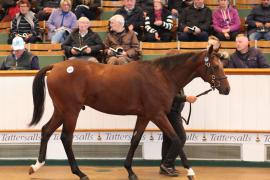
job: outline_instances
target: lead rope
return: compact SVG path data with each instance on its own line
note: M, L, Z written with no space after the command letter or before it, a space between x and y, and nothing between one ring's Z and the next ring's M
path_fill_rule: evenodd
M185 118L181 116L181 119L187 124L185 125L189 125L191 113L192 107L191 108L191 103L189 103L189 114L187 119L185 119ZM214 90L214 88L210 88L212 89L209 89L195 96L198 97L208 94L209 92Z

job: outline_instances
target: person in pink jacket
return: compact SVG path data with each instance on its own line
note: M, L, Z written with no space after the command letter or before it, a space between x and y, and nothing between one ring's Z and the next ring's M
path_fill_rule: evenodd
M234 41L236 36L240 31L240 27L241 23L239 15L237 9L233 8L230 4L229 0L218 0L219 4L219 7L213 12L212 16L214 32L213 34L217 37L222 41Z

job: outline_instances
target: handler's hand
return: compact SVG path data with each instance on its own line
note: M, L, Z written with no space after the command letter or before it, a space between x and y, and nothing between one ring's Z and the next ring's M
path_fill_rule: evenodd
M186 96L186 101L190 103L194 103L197 99L197 97L195 96Z

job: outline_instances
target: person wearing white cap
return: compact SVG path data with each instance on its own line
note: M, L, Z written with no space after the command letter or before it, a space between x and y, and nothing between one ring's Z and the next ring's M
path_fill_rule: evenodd
M65 56L69 59L84 59L89 61L98 62L98 60L101 56L101 50L103 50L104 46L101 39L98 34L92 31L90 27L90 22L88 18L86 17L81 17L78 21L78 28L73 31L67 38L62 45L62 49L63 48L65 52Z
M105 46L105 50L106 60L107 64L111 64L118 65L127 63L134 60L139 60L140 56L139 46L139 42L135 33L133 30L129 30L125 25L125 21L123 16L118 14L113 16L112 16L109 21L110 22L109 27L109 31L106 37L104 42Z
M17 36L13 39L11 47L12 47L12 54L7 56L7 57L3 62L1 68L1 70L36 70L40 69L38 57L29 52L28 51L25 47L25 43L23 39L23 38Z

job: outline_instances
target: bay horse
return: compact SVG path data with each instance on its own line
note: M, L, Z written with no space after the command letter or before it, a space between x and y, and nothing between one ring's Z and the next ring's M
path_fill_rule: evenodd
M65 61L47 66L41 69L36 75L33 82L33 96L34 108L32 120L28 126L36 125L40 120L44 111L45 91L45 78L47 71L50 71L47 76L47 87L54 106L54 111L50 120L42 127L41 134L41 142L39 156L35 164L30 166L29 174L34 173L45 164L45 159L48 140L56 129L63 124L61 138L71 169L72 173L80 177L80 180L87 180L88 176L80 171L75 159L72 148L73 135L79 113L85 105L105 113L120 115L137 115L137 119L133 134L131 141L131 145L124 163L126 169L130 180L138 180L137 176L132 169L132 162L134 154L144 131L150 120L170 138L172 143L165 161L164 162L164 167L168 167L179 153L182 152L183 144L177 136L167 117L171 107L173 99L178 92L194 78L200 77L205 81L211 84L212 88L217 88L220 94L228 95L231 88L223 70L223 66L219 56L211 45L208 50L197 52L186 53L168 56L151 61L138 61L118 66L101 64L78 60L73 60ZM183 166L188 169L188 175L195 175L184 158Z

